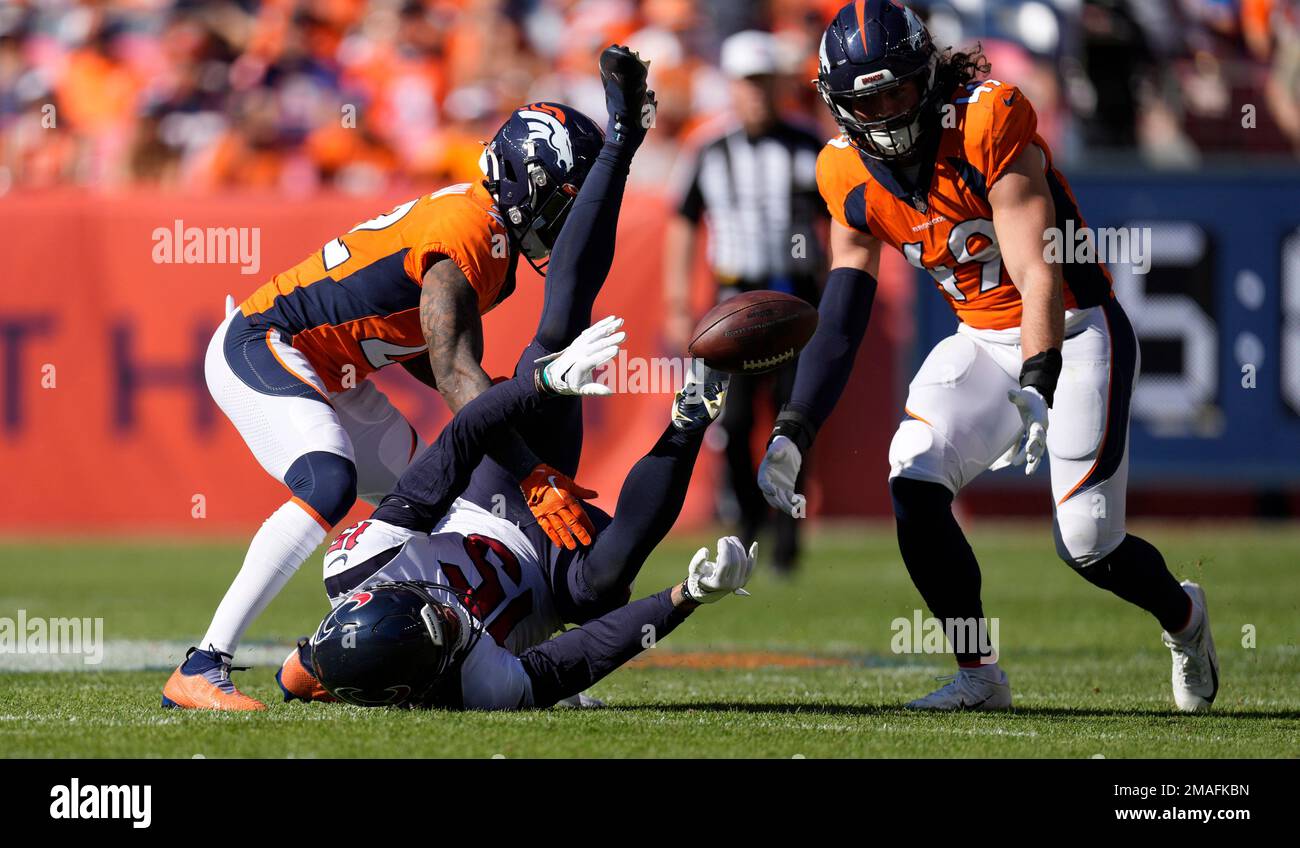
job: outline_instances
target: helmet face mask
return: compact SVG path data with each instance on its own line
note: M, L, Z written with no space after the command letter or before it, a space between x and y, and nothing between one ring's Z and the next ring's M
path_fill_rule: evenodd
M420 608L419 614L430 636L430 640L434 647L446 650L456 645L459 635L459 622L448 605L430 598L426 598L426 604Z
M496 201L513 247L540 273L544 273L549 254L562 228L583 180L593 164L603 142L603 132L592 120L571 107L550 103L535 103L515 111L485 148L479 164L486 178L484 183Z
M937 88L939 57L926 30L914 13L884 0L866 0L861 19L855 3L844 7L824 32L819 57L819 74L814 83L850 143L863 154L887 162L905 162L914 157L940 94Z
M920 82L915 73L895 81L882 84L859 93L855 92L833 95L836 107L850 114L866 127L878 124L886 125L901 117L907 122L920 106L923 98Z
M515 239L521 253L539 273L544 273L550 251L558 237L578 192L577 186L568 182L558 185L553 185L546 171L538 165L531 163L529 184L533 187L533 193L528 205L531 215L522 211L520 207L514 207L512 212L518 211L518 224L513 214L507 214L508 227Z

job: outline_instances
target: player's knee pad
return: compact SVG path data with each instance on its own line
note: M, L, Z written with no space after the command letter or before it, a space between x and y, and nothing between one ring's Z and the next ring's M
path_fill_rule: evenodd
M1116 526L1104 516L1097 516L1085 510L1059 508L1053 526L1054 541L1058 556L1067 564L1076 569L1081 569L1101 561L1123 542L1126 532L1122 524Z
M321 519L332 527L344 518L355 502L357 495L357 470L352 460L337 454L320 451L304 454L293 462L286 473L284 481L296 497L314 511Z
M926 422L910 418L901 423L891 442L889 450L890 480L901 477L939 484L955 495L961 486L959 470L960 461L952 447L944 437Z

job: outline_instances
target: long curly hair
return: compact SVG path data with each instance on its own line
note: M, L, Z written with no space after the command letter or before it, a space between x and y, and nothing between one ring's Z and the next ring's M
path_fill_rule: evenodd
M963 86L978 79L986 77L991 71L991 64L984 55L981 43L976 43L973 48L966 51L956 51L950 47L943 50L940 56L937 73L936 88L947 95L955 91L958 86Z

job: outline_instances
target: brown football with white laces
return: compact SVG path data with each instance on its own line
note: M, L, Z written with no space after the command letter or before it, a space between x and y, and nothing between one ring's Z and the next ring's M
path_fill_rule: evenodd
M724 300L708 312L697 325L688 349L690 356L701 358L712 368L732 374L757 374L772 370L793 361L812 336L818 324L818 313L812 305L795 296L775 291L759 290L744 293Z

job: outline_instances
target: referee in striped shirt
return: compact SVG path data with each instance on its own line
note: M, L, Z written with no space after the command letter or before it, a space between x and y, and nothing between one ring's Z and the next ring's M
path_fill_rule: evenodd
M816 305L819 281L824 275L824 253L821 243L826 211L816 187L815 164L823 143L807 130L780 117L776 101L782 72L776 37L767 32L747 31L730 36L722 45L721 66L730 83L735 124L692 154L683 154L674 188L676 213L669 225L665 249L665 288L669 342L678 353L685 351L696 316L691 313L690 279L698 225L705 220L709 236L709 259L719 301L749 290L768 289L791 293ZM795 371L794 362L768 375L732 377L721 421L726 437L726 478L720 513L726 518L734 518L747 545L766 524L774 527L773 566L780 573L790 573L798 557L798 531L795 519L777 512L772 518L756 483L751 441L756 422L756 405L764 399L774 415L789 398Z

